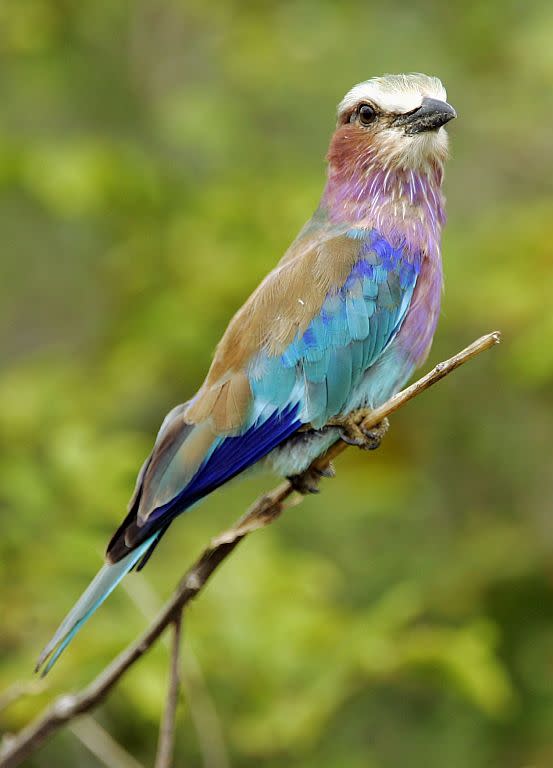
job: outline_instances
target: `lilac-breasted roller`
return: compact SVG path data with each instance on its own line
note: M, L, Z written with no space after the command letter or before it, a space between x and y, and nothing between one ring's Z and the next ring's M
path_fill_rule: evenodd
M206 379L194 397L170 411L161 425L152 452L141 468L126 516L107 547L106 562L44 649L38 664L47 672L84 623L131 569L142 567L174 519L224 483L260 461L286 476L296 476L342 435L349 437L347 415L358 408L376 408L397 391L428 354L438 319L442 286L440 235L445 220L442 181L447 149L446 123L456 116L440 80L420 74L377 77L352 87L338 107L338 120L328 153L328 178L319 206L273 271L266 277L232 319L219 344ZM344 426L324 426L341 419Z

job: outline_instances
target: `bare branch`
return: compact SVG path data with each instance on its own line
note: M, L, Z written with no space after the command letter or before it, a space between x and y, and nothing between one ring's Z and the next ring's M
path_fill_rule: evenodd
M36 751L45 740L78 715L91 710L104 700L128 669L145 654L180 613L205 585L213 573L246 535L273 522L282 512L284 502L295 492L290 483L286 480L268 493L259 498L236 524L212 541L181 581L170 599L144 633L121 653L86 687L78 693L61 696L44 714L7 741L0 752L0 768L14 768ZM375 410L366 418L363 425L365 429L373 427L393 412L475 356L499 343L500 332L494 332L480 338L451 358L438 364L428 374ZM324 467L349 446L338 440L323 456L317 459L307 471Z
M173 637L170 661L169 680L165 712L161 722L158 749L156 757L155 768L172 768L175 737L176 715L180 686L180 650L182 631L182 608L177 614L173 622Z

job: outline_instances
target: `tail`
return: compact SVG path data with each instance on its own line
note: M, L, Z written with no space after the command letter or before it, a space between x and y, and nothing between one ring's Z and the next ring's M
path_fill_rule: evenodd
M159 537L159 530L118 562L104 565L63 621L50 641L43 650L38 660L35 671L41 671L42 678L47 674L81 628L92 615L111 593L123 578L138 562L147 552Z

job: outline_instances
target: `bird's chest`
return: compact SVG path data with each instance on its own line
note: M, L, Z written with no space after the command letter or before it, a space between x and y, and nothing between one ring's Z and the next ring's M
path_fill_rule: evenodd
M377 407L403 387L411 376L414 370L423 363L431 347L439 316L443 278L438 243L431 243L420 254L420 258L411 261L408 254L404 256L403 269L409 270L414 267L412 279L407 285L400 278L401 298L401 309L397 314L396 324L379 353L365 369L353 389L345 410L351 410L364 406Z

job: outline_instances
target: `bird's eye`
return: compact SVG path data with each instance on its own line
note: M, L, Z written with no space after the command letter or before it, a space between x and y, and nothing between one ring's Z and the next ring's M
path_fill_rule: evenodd
M358 113L360 122L364 125L369 125L373 121L376 116L375 109L371 105L367 104L363 104L358 108Z

